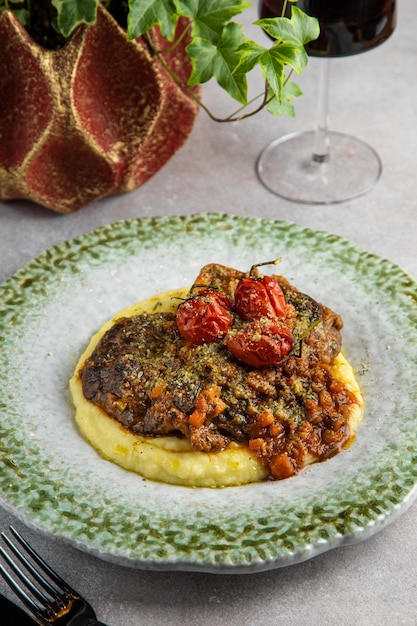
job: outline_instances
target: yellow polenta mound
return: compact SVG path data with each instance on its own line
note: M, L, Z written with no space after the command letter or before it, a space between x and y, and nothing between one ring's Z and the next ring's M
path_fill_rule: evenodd
M122 310L111 320L105 323L92 338L87 348L80 358L70 381L70 389L76 410L75 419L83 436L105 458L128 470L135 472L146 478L162 482L191 487L221 487L242 485L261 481L267 477L268 473L266 469L250 452L247 447L239 444L230 444L223 452L211 453L192 451L189 441L173 437L159 437L149 438L133 434L100 408L85 399L79 374L85 361L92 353L101 338L119 317L127 317L146 312L175 312L180 298L184 298L190 292L188 288L163 293ZM362 417L363 402L361 392L353 371L343 355L339 353L332 368L334 377L344 383L357 399L357 404L352 405L350 420L350 429L354 435ZM307 465L316 462L315 457L310 456L305 460Z

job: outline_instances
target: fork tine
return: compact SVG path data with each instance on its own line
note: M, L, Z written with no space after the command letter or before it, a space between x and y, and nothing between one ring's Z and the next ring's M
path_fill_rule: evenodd
M27 594L25 590L0 563L0 572L3 577L22 602L36 618L41 625L47 624L42 618L43 607L38 604ZM1 547L0 552L13 571L16 571L16 567L7 554Z
M53 582L57 585L59 589L74 597L78 597L77 592L56 573L46 562L18 532L15 528L11 526L10 529L11 532L20 544L33 560L41 568L44 573L48 575ZM8 538L2 533L3 537L14 552L30 570L34 577L42 584L46 583L46 590L51 593L55 592L54 588L35 570L23 555L19 552ZM56 593L53 594L59 598Z
M0 572L11 587L30 611L37 617L41 624L49 623L49 619L58 611L67 609L70 602L79 598L77 593L53 570L13 527L9 527L11 532L26 554L4 533L0 535L12 554L16 556L31 578L23 570L13 559L10 554L0 547L0 554L8 565L11 572L17 576L23 584L23 587L0 563ZM27 554L37 567L26 557ZM33 581L37 582L42 588L35 585Z
M54 587L38 572L28 560L16 547L4 533L0 533L2 538L9 548L17 557L24 566L28 572L32 575L33 579L37 581L49 595L53 599L57 600L59 598ZM45 602L49 599L43 594L39 588L35 586L32 582L10 557L6 551L0 548L1 554L15 574L17 574L20 579L35 597L42 602Z

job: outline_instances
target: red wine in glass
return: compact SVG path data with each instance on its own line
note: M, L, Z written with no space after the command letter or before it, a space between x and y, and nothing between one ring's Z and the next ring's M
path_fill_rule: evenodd
M309 56L344 56L362 53L384 42L394 32L396 13L395 1L391 0L299 0L295 5L309 15L318 19L320 24L320 35L318 39L306 45ZM262 0L260 8L260 14L261 18L276 17L282 14L283 6L283 0ZM291 4L287 3L286 16L290 18Z
M396 22L396 0L298 0L295 6L319 20L320 32L318 39L307 44L306 49L310 56L323 57L320 76L317 129L280 138L268 145L258 159L257 168L260 179L271 191L288 199L306 203L327 204L344 201L363 194L371 189L381 174L382 166L378 156L372 148L359 139L340 133L327 131L328 108L329 62L330 57L341 57L359 54L370 50L386 41L394 31ZM261 18L277 17L282 15L285 0L260 0L259 13ZM290 18L292 3L287 3L285 16Z

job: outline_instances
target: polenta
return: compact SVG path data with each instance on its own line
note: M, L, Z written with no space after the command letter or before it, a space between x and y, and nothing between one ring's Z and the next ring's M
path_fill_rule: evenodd
M287 325L294 337L294 348L282 362L272 367L254 368L238 361L227 349L227 337L209 344L195 345L184 339L178 331L176 320L177 309L188 296L188 289L169 291L122 310L98 331L78 361L70 386L76 411L75 418L82 434L105 458L148 479L192 487L227 487L293 476L312 463L329 459L352 443L363 413L363 398L353 371L342 352L340 336L341 318L292 286L282 277L276 276L287 303ZM213 263L202 269L195 283L201 287L207 285L228 295L233 311L233 295L236 284L245 274ZM234 319L234 327L246 329L245 322Z

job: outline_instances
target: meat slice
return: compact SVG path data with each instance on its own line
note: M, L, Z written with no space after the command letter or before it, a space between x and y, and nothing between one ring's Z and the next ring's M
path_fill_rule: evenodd
M341 330L343 323L339 315L291 285L285 277L276 274L275 278L287 299L287 323L295 340L294 347L285 362L266 368L254 369L236 360L228 349L226 340L197 346L185 340L178 331L174 313L145 313L118 319L103 336L79 372L84 396L133 433L149 437L172 436L188 439L193 450L207 452L220 452L232 442L247 445L269 469L272 476L278 478L285 468L301 469L306 453L325 458L340 449L349 436L347 406L354 401L342 384L334 385L330 366L341 349ZM238 280L249 274L218 264L209 264L202 268L194 283L193 293L202 286L218 289L228 296L233 308L233 296ZM234 313L234 324L239 328L247 322Z
M284 293L287 303L293 305L297 313L295 334L301 337L305 337L305 343L320 362L330 364L341 350L342 342L341 330L343 327L343 321L340 315L331 310L330 308L318 302L308 295L300 291L288 282L286 278L282 276L273 276L279 283Z

